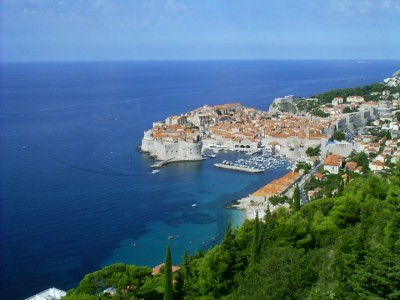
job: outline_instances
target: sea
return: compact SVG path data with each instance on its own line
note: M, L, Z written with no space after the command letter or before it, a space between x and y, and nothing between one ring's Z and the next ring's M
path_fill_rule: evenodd
M213 164L242 154L234 153L222 153L205 161L176 163L163 166L159 173L153 174L150 166L155 160L138 150L144 131L152 128L152 123L173 115L179 115L204 105L213 105L235 102L266 111L275 97L293 95L306 97L332 89L358 86L381 81L400 68L400 61L372 61L364 64L352 60L336 61L302 60L268 61L168 61L1 63L0 68L0 256L1 260L0 299L24 299L50 287L68 290L76 286L85 274L117 262L153 267L164 261L166 245L171 244L173 263L179 264L185 251L192 253L206 250L222 240L229 219L235 229L244 222L244 212L227 208L235 201L288 172L286 166L259 174L252 174L215 168Z

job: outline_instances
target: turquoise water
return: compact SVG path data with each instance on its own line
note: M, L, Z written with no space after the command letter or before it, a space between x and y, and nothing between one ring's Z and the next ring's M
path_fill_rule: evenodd
M240 102L246 106L267 110L274 97L292 94L304 96L334 88L347 87L380 81L399 68L400 62L386 61L361 64L351 61L215 61L211 62L144 62L1 64L0 69L0 143L0 211L1 299L21 299L53 286L66 290L77 284L84 275L110 263L119 262L153 266L162 262L167 243L171 244L174 263L179 263L184 250L191 252L207 249L222 237L228 220L232 220L234 226L242 224L243 216L241 212L226 208L231 202L251 193L263 185L287 172L285 168L268 171L262 174L250 174L218 169L212 165L237 154L224 153L215 158L200 162L165 165L159 173L151 174L152 159L136 150L144 131L150 128L153 121L162 120L171 115L180 114L206 104L213 105L229 102Z

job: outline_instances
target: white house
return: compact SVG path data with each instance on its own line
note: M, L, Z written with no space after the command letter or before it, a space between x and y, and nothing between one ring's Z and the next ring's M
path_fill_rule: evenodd
M365 97L359 96L349 96L346 98L347 102L354 103L360 103L365 101L364 98Z
M333 154L332 154L327 156L323 163L324 167L324 171L325 170L333 174L338 174L343 162L343 158L341 155Z
M385 164L382 162L378 160L373 160L375 161L372 161L369 165L370 170L373 171L380 171L384 169L385 168Z

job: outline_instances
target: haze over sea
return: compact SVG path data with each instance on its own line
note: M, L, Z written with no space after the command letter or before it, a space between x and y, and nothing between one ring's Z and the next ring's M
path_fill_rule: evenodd
M170 241L173 254L173 262L179 263L185 249L192 253L200 249L206 249L212 245L211 237L221 238L229 218L237 227L243 220L243 212L225 209L228 204L287 172L285 168L268 171L262 174L250 174L217 169L212 164L234 154L224 154L202 162L169 164L163 167L159 173L151 174L152 159L136 150L144 131L152 127L152 121L163 120L168 116L181 114L206 104L212 105L234 102L266 111L273 98L290 94L306 96L336 88L352 87L380 81L399 69L400 61L375 61L363 64L351 61L149 61L143 62L37 63L10 63L0 65L0 131L1 261L1 299L21 299L53 286L66 290L75 286L85 274L115 262L153 266L163 261L166 245Z

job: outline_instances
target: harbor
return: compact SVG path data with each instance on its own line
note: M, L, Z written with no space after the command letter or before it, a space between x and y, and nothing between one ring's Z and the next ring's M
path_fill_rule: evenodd
M215 163L214 166L221 168L227 169L247 172L254 173L258 173L263 172L269 169L275 169L284 167L288 162L288 160L280 155L272 151L268 151L264 149L265 150L259 151L262 155L254 155L246 154L240 155L238 159L232 161L230 160L224 160L220 163ZM291 169L291 165L287 165L287 169Z

